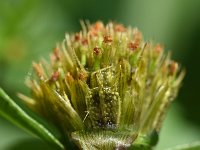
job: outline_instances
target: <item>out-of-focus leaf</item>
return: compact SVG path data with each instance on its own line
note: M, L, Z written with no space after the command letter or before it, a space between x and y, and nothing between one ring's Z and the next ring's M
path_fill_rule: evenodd
M177 146L176 147L167 149L168 150L200 150L200 142L196 142L194 143L188 144Z
M15 103L0 87L0 115L1 115L13 123L26 130L27 130L35 135L36 135L44 140L48 143L54 146L55 148L60 149L64 149L64 147L58 139L47 129L40 123L34 119L30 116Z

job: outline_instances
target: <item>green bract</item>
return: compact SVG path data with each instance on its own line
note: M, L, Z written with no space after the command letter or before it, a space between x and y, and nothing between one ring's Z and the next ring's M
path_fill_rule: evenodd
M67 34L63 42L57 45L50 57L50 64L44 60L38 63L32 63L36 73L36 77L30 77L26 82L27 86L31 89L32 98L19 94L20 98L24 100L28 105L32 109L51 122L60 130L64 138L62 143L68 148L64 141L69 141L74 144L78 148L87 150L100 149L110 150L117 149L124 149L131 147L134 149L150 149L156 144L161 126L167 109L169 105L176 96L184 73L180 71L177 63L171 60L169 54L165 54L161 45L155 45L150 42L143 42L142 35L137 29L126 28L121 25L112 23L105 25L99 21L94 24L82 25L83 30L78 33L70 35Z

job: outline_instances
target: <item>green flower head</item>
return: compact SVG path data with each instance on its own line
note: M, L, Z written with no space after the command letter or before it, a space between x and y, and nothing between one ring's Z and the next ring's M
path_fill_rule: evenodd
M131 146L141 146L149 148L156 144L157 135L160 130L167 108L176 96L182 79L184 74L180 69L178 64L170 58L170 54L164 54L163 47L159 44L154 45L150 42L144 42L140 31L135 28L125 28L122 24L109 23L105 25L101 22L97 22L93 24L82 24L82 31L74 34L67 34L62 43L58 44L50 55L50 64L43 59L38 63L33 62L33 66L36 76L29 78L26 82L27 86L31 89L31 98L21 94L19 96L27 103L29 107L55 125L62 132L63 136L70 140L75 145L81 149L89 150L98 149L119 149L117 150L125 149ZM140 141L145 141L145 144L139 145Z

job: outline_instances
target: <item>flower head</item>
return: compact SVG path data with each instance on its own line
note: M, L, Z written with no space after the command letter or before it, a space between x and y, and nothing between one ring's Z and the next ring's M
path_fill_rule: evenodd
M74 141L80 148L87 149L120 149L128 147L135 144L141 137L147 139L154 133L158 133L162 123L165 112L172 100L176 97L183 75L177 63L170 59L170 54L165 54L161 45L144 42L140 31L135 28L126 28L120 24L109 23L105 26L101 21L94 24L84 25L82 31L71 35L67 34L62 43L58 44L51 54L49 64L44 60L38 63L32 63L36 74L36 78L31 78L26 81L27 85L31 90L32 99L21 95L21 97L33 110L40 114L59 128L65 136Z

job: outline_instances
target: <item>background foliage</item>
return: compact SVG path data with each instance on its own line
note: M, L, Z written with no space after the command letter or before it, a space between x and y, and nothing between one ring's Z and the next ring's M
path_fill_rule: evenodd
M180 62L187 71L183 86L175 103L171 108L166 119L164 126L161 132L160 141L157 148L159 150L180 144L188 143L194 141L200 140L200 96L199 92L200 78L199 60L200 56L200 0L151 0L147 1L143 0L83 0L1 0L0 3L0 85L10 94L13 99L17 99L16 96L17 91L29 93L24 85L24 79L32 73L31 66L32 60L37 60L42 57L48 57L48 53L54 48L55 44L63 39L65 32L74 32L80 30L79 19L87 19L93 22L102 19L105 23L111 20L124 24L138 27L143 33L146 40L152 39L155 42L160 42L168 49L173 50L173 55L174 59ZM31 136L0 117L0 149L5 150L46 149L47 145L38 139Z

